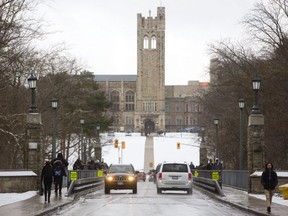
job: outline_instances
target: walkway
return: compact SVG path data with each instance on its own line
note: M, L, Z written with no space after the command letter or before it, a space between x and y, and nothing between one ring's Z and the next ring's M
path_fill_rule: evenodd
M144 160L144 172L146 172L146 173L152 169L153 169L154 165L154 149L153 136L151 135L146 137L145 145Z

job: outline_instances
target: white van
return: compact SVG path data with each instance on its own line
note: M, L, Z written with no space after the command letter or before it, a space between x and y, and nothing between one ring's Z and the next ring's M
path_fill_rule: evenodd
M165 162L161 164L161 166L159 172L157 173L156 180L157 193L159 194L163 191L170 190L182 190L187 191L187 194L192 194L193 190L193 176L188 163L171 163Z

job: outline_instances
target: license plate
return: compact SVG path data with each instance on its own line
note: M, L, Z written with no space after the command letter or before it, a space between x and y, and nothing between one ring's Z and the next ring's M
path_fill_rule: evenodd
M123 184L122 180L121 182L118 182L118 185L123 185Z
M178 180L178 177L176 176L172 176L172 180Z

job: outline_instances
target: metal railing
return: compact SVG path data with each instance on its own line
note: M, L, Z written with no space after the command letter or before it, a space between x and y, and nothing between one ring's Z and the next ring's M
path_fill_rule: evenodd
M242 170L223 170L219 171L215 170L193 170L193 173L196 178L195 179L197 182L197 177L202 178L213 180L216 180L221 188L222 188L222 184L223 185L237 189L247 191L248 189L248 182L249 180L248 171ZM207 183L207 187L211 186L211 185L208 181ZM202 181L202 184L204 184L204 181Z
M248 171L242 170L222 170L222 184L226 186L238 189L247 191L248 189L248 182L249 180Z
M103 171L101 170L68 170L67 175L67 177L63 177L63 186L67 186L67 196L71 195L71 194L79 192L85 190L97 187L103 184Z

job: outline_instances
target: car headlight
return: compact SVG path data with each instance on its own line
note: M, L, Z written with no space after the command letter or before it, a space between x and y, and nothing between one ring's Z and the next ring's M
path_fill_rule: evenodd
M128 181L134 181L135 179L135 177L133 176L128 176Z
M108 181L112 181L113 179L113 177L111 176L107 176L106 179Z

